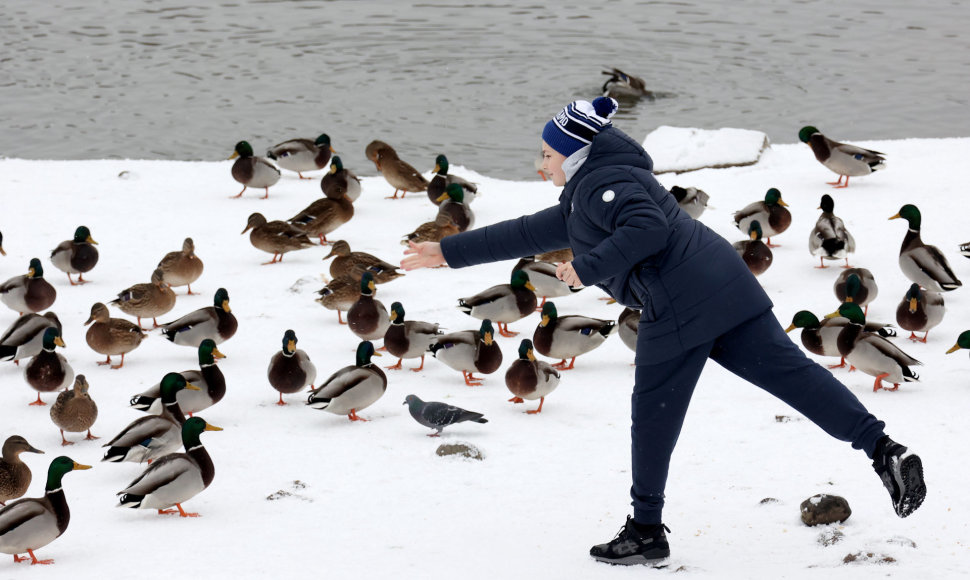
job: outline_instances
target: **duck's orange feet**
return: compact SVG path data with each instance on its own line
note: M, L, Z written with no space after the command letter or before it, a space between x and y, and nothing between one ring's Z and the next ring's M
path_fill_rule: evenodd
M551 365L554 368L560 370L571 370L574 368L574 364L576 357L573 357L567 366L565 358L558 363Z
M50 559L40 560L34 555L33 551L28 549L29 558L25 557L20 557L14 553L14 559L15 563L17 563L25 561L30 560L31 565L39 564L42 565L49 565L54 563L54 559Z
M121 362L117 365L111 365L110 368L113 369L119 369L123 367L125 354L123 353L121 356Z
M395 364L390 366L386 366L385 369L390 370L401 370L402 366L403 358L399 358L399 361Z
M108 365L111 365L111 362L110 355L108 355L106 361L100 361L96 363L100 366Z
M46 402L45 404L41 399L40 395L38 392L37 400L33 402L29 403L29 406L46 406Z
M534 410L527 410L526 413L529 414L537 414L541 412L544 401L544 397L540 397L540 403L538 408Z
M180 504L176 503L175 506L178 510L161 510L163 509L158 510L158 514L161 515L177 514L181 517L200 517L198 513L188 512L184 511Z
M517 404L524 403L524 399L520 397L515 397L508 399L508 402L511 402Z
M505 337L513 337L518 335L518 332L513 332L508 329L508 323L503 323L499 322L498 324L499 334Z
M241 197L247 188L247 186L244 186L242 190L237 195L233 196L228 196L232 199Z
M421 363L419 367L415 368L411 368L410 370L414 372L419 372L423 370L424 360L424 355L422 355L421 358Z
M889 376L889 373L883 373L876 376L873 391L875 392L881 389L885 388L882 383L882 379ZM894 388L890 390L895 390ZM898 384L897 387L898 389Z
M93 435L89 429L85 438L87 440L96 440L100 438L98 437Z
M360 417L356 414L356 410L355 409L351 409L350 413L348 414L348 418L352 421L358 421L367 422L368 420Z
M844 357L842 357L840 363L836 365L828 365L828 367L826 368L832 369L839 368L843 368L846 366L846 362Z
M466 371L462 371L466 386L480 386L484 383L481 378L474 377L472 372Z

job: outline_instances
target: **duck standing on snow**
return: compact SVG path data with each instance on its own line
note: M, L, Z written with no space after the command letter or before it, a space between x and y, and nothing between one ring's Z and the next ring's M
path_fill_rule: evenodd
M732 245L753 275L758 276L765 272L771 266L773 259L773 254L771 250L762 240L763 233L760 223L756 220L749 222L749 239L735 242Z
M926 343L929 330L936 326L942 321L945 311L944 300L941 293L921 289L918 284L913 283L907 291L903 299L897 307L896 316L897 323L901 328L911 331L910 340ZM915 331L921 331L925 333L921 339L916 337Z
M676 199L679 207L688 213L692 218L697 219L702 215L707 206L710 197L704 191L694 187L689 187L685 188L676 185L671 187L669 191Z
M229 297L227 292L224 288L220 288L214 293L213 306L205 307L189 313L171 322L161 325L162 335L172 343L197 348L204 339L212 339L216 344L220 344L233 336L238 328L238 321L231 311L229 304Z
M374 163L376 169L380 172L379 158L379 154L382 149L385 149L396 155L396 151L388 144L379 140L373 140L365 147L365 155L367 159Z
M849 177L867 175L877 170L885 168L885 154L852 145L838 142L828 139L813 126L805 126L799 132L799 139L810 146L817 160L827 168L840 176L836 182L826 182L838 188L848 187ZM844 176L845 184L841 183Z
M206 338L198 345L198 356L199 370L186 370L179 373L188 383L198 387L198 389L182 389L177 392L177 399L179 406L184 413L192 414L201 412L222 400L226 392L226 383L224 375L217 365L215 360L225 358L224 354L217 349L215 341ZM160 382L130 399L130 407L153 414L159 414L163 412L162 387Z
M347 415L351 421L368 421L356 415L359 411L370 406L384 395L387 387L387 378L381 369L370 359L381 354L375 352L373 344L368 341L363 341L357 346L355 365L344 367L333 374L308 396L307 403L311 408L324 410L339 415Z
M250 235L250 242L256 248L265 252L273 254L273 258L268 262L262 264L266 265L281 262L285 253L308 248L315 245L309 238L305 230L301 227L279 220L268 221L261 213L256 212L249 216L246 226L241 235L251 230Z
M150 283L144 283L136 284L118 293L116 299L109 302L127 314L136 316L138 326L141 327L141 317L152 318L154 328L158 328L157 317L165 314L174 308L176 297L174 292L165 281L163 271L157 267L152 274Z
M618 334L622 342L632 351L636 352L636 344L639 326L639 321L642 314L640 310L626 307L619 316L617 322Z
M383 337L390 324L390 318L386 308L383 303L374 298L376 291L376 286L373 275L369 272L365 272L360 279L360 290L358 299L348 311L347 320L350 330L359 338L364 341L372 341Z
M961 281L957 278L945 257L937 247L923 243L921 239L921 213L915 205L905 204L890 220L900 218L907 220L909 227L902 243L899 255L899 265L905 276L912 281L929 290L937 292L954 290L962 285Z
M187 286L187 295L192 295L191 288L191 283L195 282L201 275L204 269L204 264L196 255L194 251L194 241L190 236L183 240L182 250L167 253L157 265L157 269L162 271L164 280L170 287Z
M89 394L89 385L84 375L77 375L72 389L61 392L50 410L51 419L61 432L63 446L75 444L65 439L64 432L81 433L87 431L86 440L94 440L99 438L92 434L90 430L98 416L98 409L96 404Z
M421 363L419 367L409 369L415 372L421 371L423 367L425 354L430 351L430 348L442 334L437 323L431 323L420 321L405 320L405 312L403 306L400 302L393 302L389 316L390 324L384 336L384 346L390 354L400 359L395 365L385 367L390 370L401 370L403 359L408 358L421 358Z
M79 285L88 282L83 279L83 273L90 271L97 264L99 257L98 249L93 246L98 244L91 236L89 229L82 225L76 229L73 239L64 241L59 244L52 250L50 258L53 265L67 274L71 285ZM71 278L71 274L78 274L78 279L75 283Z
M287 222L302 231L309 237L318 237L321 245L328 243L325 236L331 233L351 219L355 213L354 207L350 198L346 194L340 198L327 196L314 201L302 211L290 218Z
M341 312L346 312L350 310L360 297L359 283L359 278L357 279L347 276L333 279L316 293L320 296L314 300L328 309L337 311L338 315L338 323L342 325L347 323L342 320Z
M21 315L0 337L0 361L11 360L16 361L33 356L41 352L44 332L48 327L55 327L58 331L62 331L62 325L55 313L49 311L44 314L29 313Z
M329 136L325 134L321 134L314 140L303 138L291 139L275 145L267 150L267 157L274 160L281 168L298 173L299 179L311 179L313 178L301 176L303 171L313 171L323 169L330 161L333 150Z
M458 227L460 231L466 231L474 226L474 214L471 209L464 200L464 190L460 184L453 183L447 186L444 192L436 199L439 203L439 214L447 214Z
M897 390L900 383L918 381L918 377L910 367L923 364L904 352L891 342L877 334L865 332L865 318L861 308L853 303L843 303L838 310L826 317L844 317L850 322L842 329L837 340L838 350L848 363L867 374L876 377L873 390L885 389L893 391ZM894 384L893 388L884 387L881 380L886 380Z
M581 291L584 287L571 287L556 276L556 265L550 262L538 261L535 256L523 257L513 268L513 272L519 269L527 273L530 282L535 289L536 296L543 298L537 306L540 311L548 298L555 298L569 295Z
M760 223L764 237L767 239L766 244L770 247L778 247L770 243L770 238L787 230L791 223L792 218L791 214L787 208L787 204L782 200L780 190L771 187L767 192L763 201L754 202L734 213L734 221L739 230L746 233L750 231L750 222L756 220Z
M254 155L251 145L245 141L239 141L235 147L235 151L229 160L237 159L231 169L232 178L243 185L243 189L236 195L229 198L240 198L248 187L265 188L264 200L268 198L268 189L279 181L281 174L278 168L265 159Z
M871 272L865 268L850 268L842 271L832 287L836 297L840 303L847 302L855 303L867 313L868 305L875 300L878 295L878 287Z
M331 164L329 172L324 175L321 181L321 189L325 196L332 199L341 199L346 196L352 203L359 199L362 190L359 178L352 172L344 167L340 157L334 156L331 160Z
M834 215L834 201L828 194L822 196L819 209L823 210L810 234L809 241L809 249L812 255L820 257L820 268L826 268L823 260L836 260L845 259L846 263L845 268L849 268L847 254L855 252L855 240L845 227L843 220Z
M821 356L842 357L840 364L828 366L832 369L845 367L845 359L841 354L838 347L838 337L841 332L850 322L847 318L839 316L820 320L811 312L803 310L798 312L793 316L792 323L784 330L789 333L797 328L801 328L800 338L803 345L808 351ZM866 332L875 333L884 338L896 337L896 333L888 324L866 321L864 328Z
M437 341L431 345L430 349L435 358L455 370L462 372L465 384L469 386L479 386L483 384L481 378L473 376L476 371L482 374L490 374L496 371L501 365L503 356L498 344L494 339L494 330L490 320L484 319L479 330L468 330L445 334L438 337Z
M448 174L449 164L446 156L441 154L436 157L434 170L433 171L434 175L429 183L427 190L429 199L436 205L440 205L445 198L440 197L446 193L446 188L454 184L459 185L463 192L463 202L467 204L475 200L477 192L477 186L460 177Z
M107 307L102 303L96 303L92 306L89 319L83 324L91 326L86 333L86 342L92 350L107 356L106 361L99 361L98 365L110 365L113 370L123 367L125 354L137 348L146 336L140 326L123 319L111 318ZM111 355L121 355L121 363L111 366Z
M32 474L29 467L19 457L24 452L41 454L45 452L35 448L27 442L25 438L19 435L12 435L5 440L2 449L2 458L0 458L0 506L4 506L8 502L22 496L27 490L32 479Z
M521 319L536 311L538 303L535 292L535 287L531 284L528 274L521 270L513 270L510 283L493 286L475 295L459 299L458 308L473 318L486 319L496 322L501 336L512 337L519 333L508 331L508 324Z
M398 199L397 194L401 191L401 199L403 199L406 192L421 192L427 190L429 183L415 168L399 158L395 150L389 147L378 148L375 154L375 164L386 180L395 190L393 195L386 198L391 199Z
M27 274L12 277L0 285L0 300L9 308L21 314L31 312L36 313L47 309L53 304L56 298L56 291L52 285L44 279L42 266L39 258L31 258Z
M547 301L542 310L542 318L534 333L533 340L536 351L545 356L562 359L559 363L554 364L553 367L560 370L573 370L576 357L597 348L612 334L617 330L615 321L597 319L579 315L558 316L555 304ZM566 358L571 359L567 366Z
M423 242L439 242L445 237L459 233L459 229L450 215L439 213L433 221L423 223L412 232L406 235L400 244L406 246Z
M279 400L276 405L287 405L283 400L283 394L292 394L300 391L308 385L312 391L316 376L316 368L304 350L296 348L298 340L293 329L287 329L284 334L282 342L282 349L273 355L267 370L268 381L273 388L279 392Z
M57 346L64 347L65 345L57 328L51 327L44 330L41 352L30 359L23 371L24 377L28 384L38 393L37 400L29 405L47 405L41 399L40 394L66 389L74 382L74 370L64 356L54 351Z
M525 411L528 414L536 414L541 412L544 401L544 397L551 393L559 384L560 374L553 366L546 362L537 360L535 356L532 341L524 338L520 344L518 352L519 358L510 365L505 374L506 385L514 397L508 401L518 404L528 400L540 399L538 409Z
M334 256L329 268L329 272L332 278L347 277L358 279L366 272L370 272L374 278L376 284L385 283L405 275L399 271L399 267L378 258L368 253L352 251L348 242L340 240L333 243L330 253L322 259L326 260Z

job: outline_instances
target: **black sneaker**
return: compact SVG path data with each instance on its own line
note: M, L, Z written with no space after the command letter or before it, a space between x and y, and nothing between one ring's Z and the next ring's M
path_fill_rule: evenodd
M921 461L918 455L910 451L905 447L887 437L879 445L874 455L873 466L891 496L894 508L898 516L904 518L913 513L922 503L926 494L926 490Z
M612 564L627 565L654 564L670 555L669 545L665 533L671 531L664 524L657 524L651 527L650 531L641 532L637 529L631 516L627 516L626 522L611 542L593 546L590 550L590 555L596 560Z

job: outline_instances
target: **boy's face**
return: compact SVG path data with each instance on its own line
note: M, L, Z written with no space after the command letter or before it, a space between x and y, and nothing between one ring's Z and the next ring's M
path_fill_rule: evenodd
M543 141L542 146L542 169L550 178L555 186L561 187L565 185L566 180L562 165L566 157L556 151Z

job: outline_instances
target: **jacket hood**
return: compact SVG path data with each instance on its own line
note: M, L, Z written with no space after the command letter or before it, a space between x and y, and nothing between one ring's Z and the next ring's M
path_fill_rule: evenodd
M640 144L618 129L611 127L602 131L594 137L589 149L588 155L585 161L576 173L567 183L563 193L570 195L579 182L589 173L597 169L613 166L641 168L651 172L653 168L652 160Z

